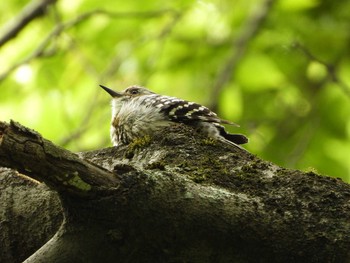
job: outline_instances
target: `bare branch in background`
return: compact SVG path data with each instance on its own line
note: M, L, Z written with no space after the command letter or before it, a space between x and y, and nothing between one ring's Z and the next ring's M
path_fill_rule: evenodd
M310 121L306 124L309 126L306 132L303 132L302 136L300 136L300 140L297 141L293 148L289 153L287 159L286 157L288 167L296 167L298 163L305 155L305 154L310 147L311 142L314 137L317 130L320 125L320 119L315 117L314 118L310 118ZM314 112L311 113L314 115Z
M0 38L0 47L7 43L9 41L17 36L19 32L23 30L29 23L35 19L44 15L49 5L53 4L58 0L42 0L38 1L34 0L23 8L19 15L14 18L10 21L4 26L4 32Z
M347 97L350 98L350 88L345 82L340 79L336 71L336 65L331 63L326 62L316 57L305 47L301 44L297 42L293 43L293 48L296 48L302 52L310 61L314 61L319 63L323 65L326 68L329 79L336 84L337 84Z
M0 81L4 80L9 74L22 65L28 63L32 60L36 58L51 55L53 54L52 49L48 54L46 49L49 45L55 38L59 36L65 31L90 18L96 15L102 15L107 16L114 19L121 19L132 18L147 19L161 16L167 14L171 14L177 17L178 11L171 9L162 9L164 10L159 10L143 12L112 12L104 10L95 10L84 13L78 16L73 19L61 24L57 24L54 28L44 39L34 51L25 58L20 61L15 63L4 72L0 76Z
M91 126L90 120L96 107L107 105L106 100L100 101L96 100L98 93L101 89L96 89L96 92L92 94L91 98L85 108L86 110L81 122L76 126L77 128L68 135L63 137L59 141L59 145L65 147L85 134L86 130L88 130ZM87 18L94 14L98 13L105 14L113 18L127 17L144 18L149 18L166 13L171 13L173 18L170 23L165 26L161 32L157 37L162 38L169 34L176 23L182 15L174 10L164 10L141 13L136 12L134 13L120 13L103 11L97 10L82 15L77 18L76 21L82 21ZM103 83L111 77L115 75L119 68L119 67L123 60L119 53L110 59L109 63L103 73L95 71L93 68L86 66L90 64L85 59L79 51L78 46L74 43L72 44L75 51L74 51L76 55L81 54L80 59L81 61L85 61L84 64L90 74L95 76L98 80L97 83ZM109 137L106 136L106 144L109 143ZM139 41L136 45L142 45L143 41ZM101 125L105 121L103 118ZM156 50L162 50L160 48Z
M85 114L84 114L82 119L79 123L77 127L74 131L69 132L69 135L64 137L60 139L59 145L63 147L65 147L70 143L78 138L80 138L89 128L91 126L90 121L94 109L97 107L98 103L96 99L97 98L96 93L98 92L94 92L92 97L89 103L84 105L85 109ZM96 89L97 91L97 86Z
M252 14L243 28L240 35L232 43L231 49L231 53L226 63L223 67L218 73L213 89L211 99L211 109L215 111L217 110L219 96L226 84L230 81L233 74L239 62L245 53L249 43L257 34L272 7L275 1L276 0L265 0L265 2L256 9Z

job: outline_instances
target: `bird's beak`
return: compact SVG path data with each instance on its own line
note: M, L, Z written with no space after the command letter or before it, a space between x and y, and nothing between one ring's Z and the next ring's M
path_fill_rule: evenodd
M114 98L117 97L121 97L123 94L119 92L117 92L106 87L102 85L99 86L102 88Z

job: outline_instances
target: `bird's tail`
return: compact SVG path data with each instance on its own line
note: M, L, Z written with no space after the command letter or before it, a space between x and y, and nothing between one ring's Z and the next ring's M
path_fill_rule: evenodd
M240 134L231 134L226 132L224 128L224 127L220 126L222 127L218 127L219 129L221 140L222 141L228 144L233 145L238 148L239 148L248 152L248 151L239 145L244 144L248 142L248 138L244 135Z
M244 144L248 142L248 138L245 136L241 134L230 134L225 131L224 132L224 133L222 132L219 134L227 140L232 142L236 144Z

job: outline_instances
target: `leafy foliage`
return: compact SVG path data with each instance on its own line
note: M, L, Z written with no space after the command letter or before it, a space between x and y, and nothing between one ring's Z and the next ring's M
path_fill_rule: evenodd
M110 120L109 97L97 86L101 83L119 91L132 84L140 84L160 93L180 97L210 106L223 118L239 123L241 128L228 128L246 134L251 139L246 148L264 158L290 168L309 169L350 181L350 55L349 51L350 35L350 1L284 0L276 1L268 0L258 2L250 0L151 1L75 1L59 0L48 7L45 14L32 20L14 36L0 47L0 120L13 119L37 130L44 136L65 147L77 151L100 148L109 145L109 126ZM9 30L11 24L19 21L24 1L1 1L0 6L2 10L0 40Z

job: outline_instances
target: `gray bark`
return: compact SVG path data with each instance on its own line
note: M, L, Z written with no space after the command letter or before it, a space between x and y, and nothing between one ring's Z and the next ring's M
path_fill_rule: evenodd
M28 259L26 263L41 262L350 262L350 186L340 180L283 168L262 160L253 155L230 146L201 137L188 127L180 125L172 126L150 138L143 138L126 147L110 148L77 155L57 147L37 134L15 123L7 124L1 123L0 131L0 166L10 167L47 184L58 193L63 208L64 222L53 238ZM43 210L52 210L50 206Z
M44 185L24 177L24 176L13 170L0 167L0 262L5 263L10 263L23 262L26 258L37 250L53 236L62 222L62 209L56 192L52 191Z

